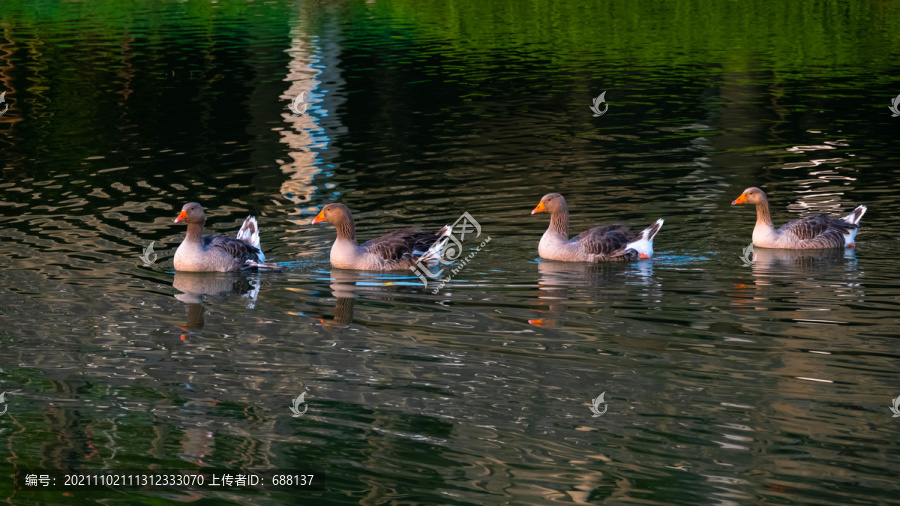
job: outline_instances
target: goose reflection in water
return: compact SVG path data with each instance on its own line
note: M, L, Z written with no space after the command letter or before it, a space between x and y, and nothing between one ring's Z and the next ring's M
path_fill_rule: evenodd
M413 281L410 275L389 274L379 271L360 271L340 269L333 269L330 273L332 295L336 300L332 319L318 318L326 331L334 331L352 323L354 319L354 310L357 298L364 295L369 299L394 302L400 294L400 287L407 285L420 286L417 280Z
M755 309L769 309L772 301L784 296L811 304L815 300L820 300L824 303L834 302L834 298L846 300L854 300L863 296L864 288L859 281L861 274L858 270L855 249L840 248L812 250L801 250L754 248L749 267L754 282L750 286L740 283L736 284L734 302L739 305L747 304L764 305ZM785 287L789 289L782 294L779 294Z
M182 329L188 331L201 330L204 325L204 307L202 301L203 295L219 297L234 295L240 295L247 300L246 305L248 309L252 309L255 305L259 293L260 285L258 275L244 272L206 272L200 273L176 271L173 283L173 287L183 293L175 294L174 297L185 304L186 316L186 322Z
M768 274L783 273L796 274L806 274L819 273L836 269L841 270L845 267L855 268L856 264L855 248L840 248L808 250L773 249L769 248L754 248L751 267L754 274L762 276Z
M569 304L587 301L594 303L625 298L630 293L634 297L632 286L637 285L647 288L647 292L637 295L658 301L662 296L659 282L653 278L653 261L645 261L626 263L579 263L542 260L537 264L540 277L538 285L539 293L537 305L542 318L528 320L528 324L548 328L559 328L563 326L562 316L568 309Z
M348 271L341 269L335 269L330 273L331 281L330 288L332 291L332 296L336 298L335 307L332 319L316 318L322 323L323 327L326 331L334 331L352 322L357 295L356 291L358 288L356 284L362 278L359 274L353 271Z

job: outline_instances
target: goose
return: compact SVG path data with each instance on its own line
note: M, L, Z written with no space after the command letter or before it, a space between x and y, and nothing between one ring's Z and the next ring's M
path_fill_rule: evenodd
M738 198L733 201L731 205L756 204L757 221L752 234L752 242L754 246L766 248L797 249L855 248L855 238L859 228L858 224L867 209L866 205L861 205L848 215L841 219L824 214L806 217L790 221L778 229L774 228L766 195L763 191L755 187L749 187Z
M443 238L451 236L452 227L446 226L434 234L425 232L416 227L397 230L359 245L356 236L355 223L350 211L344 204L332 203L324 206L311 223L315 224L325 222L331 223L337 231L337 237L330 252L330 260L333 267L343 269L385 271L412 269L418 262L426 262L436 259L440 254L440 250L447 241Z
M559 193L551 193L544 196L532 213L550 212L550 224L540 241L538 251L541 258L553 260L594 262L613 260L630 260L651 258L653 254L653 239L665 221L661 218L637 235L630 233L625 226L618 224L608 224L589 229L571 239L568 238L569 214L565 199Z
M186 222L187 226L186 236L175 252L174 264L176 271L205 272L223 272L240 270L244 268L279 268L272 264L264 264L265 258L260 248L259 230L256 219L252 216L247 216L235 238L214 235L202 236L206 219L203 207L197 203L192 202L184 205L175 222Z

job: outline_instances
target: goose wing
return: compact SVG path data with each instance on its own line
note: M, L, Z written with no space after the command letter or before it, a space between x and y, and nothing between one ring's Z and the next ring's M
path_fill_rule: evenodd
M387 260L398 260L418 254L426 250L440 237L436 234L424 232L416 227L412 227L391 232L382 236L363 243L360 247L367 253L376 255Z
M616 224L595 227L583 232L572 239L581 245L585 252L594 255L613 256L620 253L622 249L630 242L636 239L636 236L630 233L624 225Z
M859 226L825 214L820 214L791 221L782 226L778 231L779 234L785 234L793 238L798 242L804 245L816 245L822 247L844 247L844 236Z
M206 250L218 250L225 253L243 263L247 259L258 261L260 250L238 239L216 235L214 236L207 236L203 237L203 245Z

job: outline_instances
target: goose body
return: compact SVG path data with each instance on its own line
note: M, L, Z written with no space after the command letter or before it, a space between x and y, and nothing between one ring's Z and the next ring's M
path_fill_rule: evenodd
M807 249L850 248L855 247L855 238L857 234L860 220L867 210L867 206L861 205L843 219L823 214L793 220L776 229L772 222L768 200L764 192L758 188L752 187L746 189L738 198L733 201L731 205L748 204L756 204L757 221L752 234L753 245L758 247L784 249Z
M333 267L342 269L382 271L407 270L413 267L419 261L435 259L440 253L440 249L453 230L448 225L435 233L424 232L417 227L406 228L394 231L359 245L356 237L354 220L349 209L342 204L335 203L324 206L312 223L328 222L335 226L337 236L330 253L330 260Z
M260 248L258 224L254 216L247 216L235 238L216 235L202 235L206 219L202 206L196 203L187 203L174 222L186 221L188 228L185 238L176 250L174 261L176 271L203 272L223 272L240 270L246 267L257 267L264 262L265 258Z
M624 225L616 224L604 225L592 228L570 239L568 235L569 221L569 213L565 199L560 194L552 193L544 196L532 213L550 212L550 225L540 240L538 251L541 258L553 260L590 262L643 259L653 257L653 239L665 221L660 219L637 235L630 233Z

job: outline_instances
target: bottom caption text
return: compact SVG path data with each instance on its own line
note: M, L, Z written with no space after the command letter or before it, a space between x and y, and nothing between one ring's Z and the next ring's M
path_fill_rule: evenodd
M52 470L17 470L14 476L15 489L22 491L49 491L80 490L137 489L150 490L155 489L188 488L267 490L323 490L325 484L324 475L315 472L295 470L255 470L182 469L180 470L78 470L74 471Z

